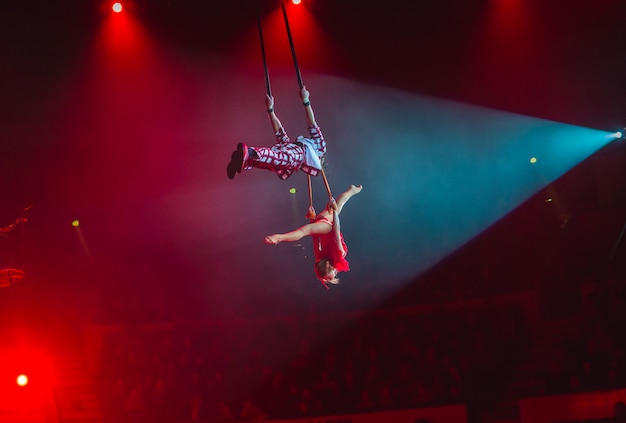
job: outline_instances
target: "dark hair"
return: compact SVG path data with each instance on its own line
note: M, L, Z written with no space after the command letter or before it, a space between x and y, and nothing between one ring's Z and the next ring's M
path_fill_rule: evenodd
M332 264L328 258L322 258L316 262L314 267L315 273L318 279L325 285L328 283L338 284L340 280L335 277L331 277L331 272L334 268Z

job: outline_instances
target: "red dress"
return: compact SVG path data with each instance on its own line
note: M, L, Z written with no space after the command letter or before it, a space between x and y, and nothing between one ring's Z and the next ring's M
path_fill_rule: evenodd
M320 235L313 236L314 252L316 262L326 257L338 272L345 272L349 271L349 264L345 257L347 255L348 249L344 241L342 234L340 232L340 241L345 255L343 255L335 238L335 233L331 230L329 233ZM332 225L328 218L323 216L319 216L315 219L316 223L321 221Z

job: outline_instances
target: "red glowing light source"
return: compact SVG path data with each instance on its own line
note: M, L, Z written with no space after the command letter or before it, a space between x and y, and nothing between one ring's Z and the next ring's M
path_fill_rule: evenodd
M117 2L113 4L112 9L114 12L119 13L122 11L122 4L119 2Z
M21 374L16 378L16 382L18 386L23 387L27 385L28 383L28 378L26 375L22 374Z
M292 0L292 3L295 5L297 5L301 3L301 0Z

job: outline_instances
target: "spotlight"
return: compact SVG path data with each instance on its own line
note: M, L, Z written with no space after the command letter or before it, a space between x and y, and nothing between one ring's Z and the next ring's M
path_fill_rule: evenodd
M23 387L27 385L28 383L28 378L25 374L21 374L16 378L16 382L18 386Z
M608 140L624 140L626 137L626 128L622 128L624 129L611 133L607 133L606 138Z
M294 5L298 5L301 4L301 0L292 0L292 2Z
M115 13L119 13L121 12L123 8L121 3L119 2L117 2L112 5L112 9Z
M73 221L72 222L72 226L75 227L79 227L80 225L80 223L78 219L77 219Z

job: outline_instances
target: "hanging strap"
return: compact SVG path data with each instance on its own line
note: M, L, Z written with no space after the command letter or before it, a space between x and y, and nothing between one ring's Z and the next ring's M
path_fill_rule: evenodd
M284 0L281 0L281 6L285 24L292 55L293 60L297 79L298 83L300 89L302 89L304 85L302 79L300 71L297 60L297 58L293 41L286 9L284 2Z
M258 0L257 2L257 20L260 44L263 63L266 88L266 92L268 96L272 96L271 86L267 62L262 26ZM295 48L284 1L281 0L281 6L286 28L295 70L299 88L301 90L304 86L296 56ZM333 199L332 192L324 170L322 167L321 174L328 194L329 200ZM313 208L312 185L311 176L307 173L309 198L309 208Z
M259 35L260 44L261 50L264 69L266 87L266 91L267 95L272 96L271 87L267 62L264 44L264 40L262 27L260 14L258 0L257 3L257 19Z
M300 91L304 86L296 55L295 48L290 28L289 22L285 5L284 0L281 0L281 6L285 24L289 42L295 69L297 79ZM321 173L328 195L330 201L333 198L330 186L326 176L323 167L321 170ZM309 191L310 207L312 207L312 191L311 176L307 174Z

